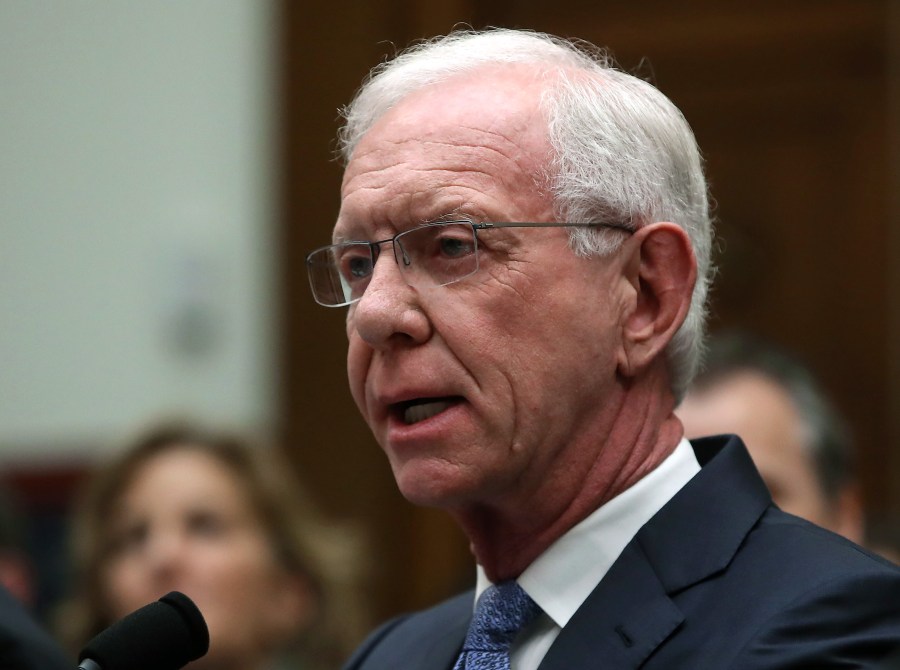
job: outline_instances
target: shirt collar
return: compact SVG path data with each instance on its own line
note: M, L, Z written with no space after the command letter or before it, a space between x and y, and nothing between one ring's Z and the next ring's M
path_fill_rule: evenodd
M603 505L559 538L532 563L516 580L558 627L564 627L600 581L630 541L647 521L653 516L701 469L688 440L682 439L673 452L653 470L632 486ZM479 564L477 568L476 598L492 584Z

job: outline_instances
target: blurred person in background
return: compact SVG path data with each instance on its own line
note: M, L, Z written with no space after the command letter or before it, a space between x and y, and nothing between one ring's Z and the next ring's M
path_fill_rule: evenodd
M72 600L62 609L61 634L74 651L111 623L172 590L182 591L196 603L210 628L210 648L207 655L188 666L193 670L304 670L334 667L362 626L353 579L354 536L321 524L286 463L280 463L271 449L255 448L236 436L207 431L187 424L172 424L151 430L94 476L86 486L73 522L74 575Z
M9 492L2 490L0 494L0 669L19 670L70 670L74 665L52 639L33 619L29 611L33 603L33 571L22 541L20 519L17 505Z
M31 562L24 545L20 508L12 492L0 486L0 584L27 608L31 609L34 604L34 573Z
M866 546L888 559L900 565L900 517L888 514L882 517L875 518L871 517L867 518L866 527Z
M855 454L849 429L808 369L785 351L748 333L729 333L711 341L705 365L676 411L689 439L707 435L734 433L742 437L775 502L782 510L806 519L859 543L865 539L865 520L856 478Z
M71 670L74 666L74 659L69 659L47 632L40 628L20 601L4 587L0 585L0 669L7 670Z

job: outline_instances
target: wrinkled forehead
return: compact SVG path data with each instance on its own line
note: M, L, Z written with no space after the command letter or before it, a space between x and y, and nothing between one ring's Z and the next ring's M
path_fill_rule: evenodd
M369 209L374 204L387 204L401 197L427 201L440 192L460 191L454 197L463 205L468 194L488 197L501 189L530 191L546 169L551 156L546 117L541 106L542 83L532 73L522 68L506 67L460 75L412 93L389 110L365 133L355 148L344 174L342 189L342 216L339 221L355 218L355 208L363 202Z
M429 121L435 108L440 108L450 117L457 111L459 122L472 122L471 117L474 113L476 123L488 122L514 118L519 112L534 111L539 104L541 95L551 82L558 81L562 69L536 62L529 63L485 63L455 74L447 74L430 83L412 84L409 90L392 92L386 90L375 96L379 101L371 105L368 116L372 121L361 127L361 136L356 144L378 125L386 121L394 123L403 118L413 121ZM425 113L425 119L412 119L415 108ZM414 127L417 134L428 130L428 123ZM355 155L351 152L348 163ZM412 75L411 79L416 80L418 75Z

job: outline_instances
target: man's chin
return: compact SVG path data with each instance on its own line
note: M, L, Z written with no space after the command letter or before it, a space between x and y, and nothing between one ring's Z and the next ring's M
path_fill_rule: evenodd
M471 479L463 476L456 467L445 463L437 464L416 464L408 463L399 468L394 468L394 476L401 494L411 503L421 506L448 509L464 506L473 499L475 486Z

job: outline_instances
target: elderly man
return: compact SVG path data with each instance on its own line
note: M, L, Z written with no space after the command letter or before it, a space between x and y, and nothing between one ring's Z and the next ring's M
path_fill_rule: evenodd
M496 29L482 33L461 32L415 47L377 69L349 106L341 138L346 167L333 243L308 255L313 296L324 306L347 306L348 370L352 395L391 464L399 489L411 502L447 509L470 538L478 570L477 589L423 612L391 621L373 634L346 665L360 670L415 669L732 668L845 667L869 663L900 643L900 571L850 543L777 510L738 438L686 442L673 409L693 375L701 349L711 234L702 166L692 133L677 109L652 86L609 67L602 56L547 35Z

